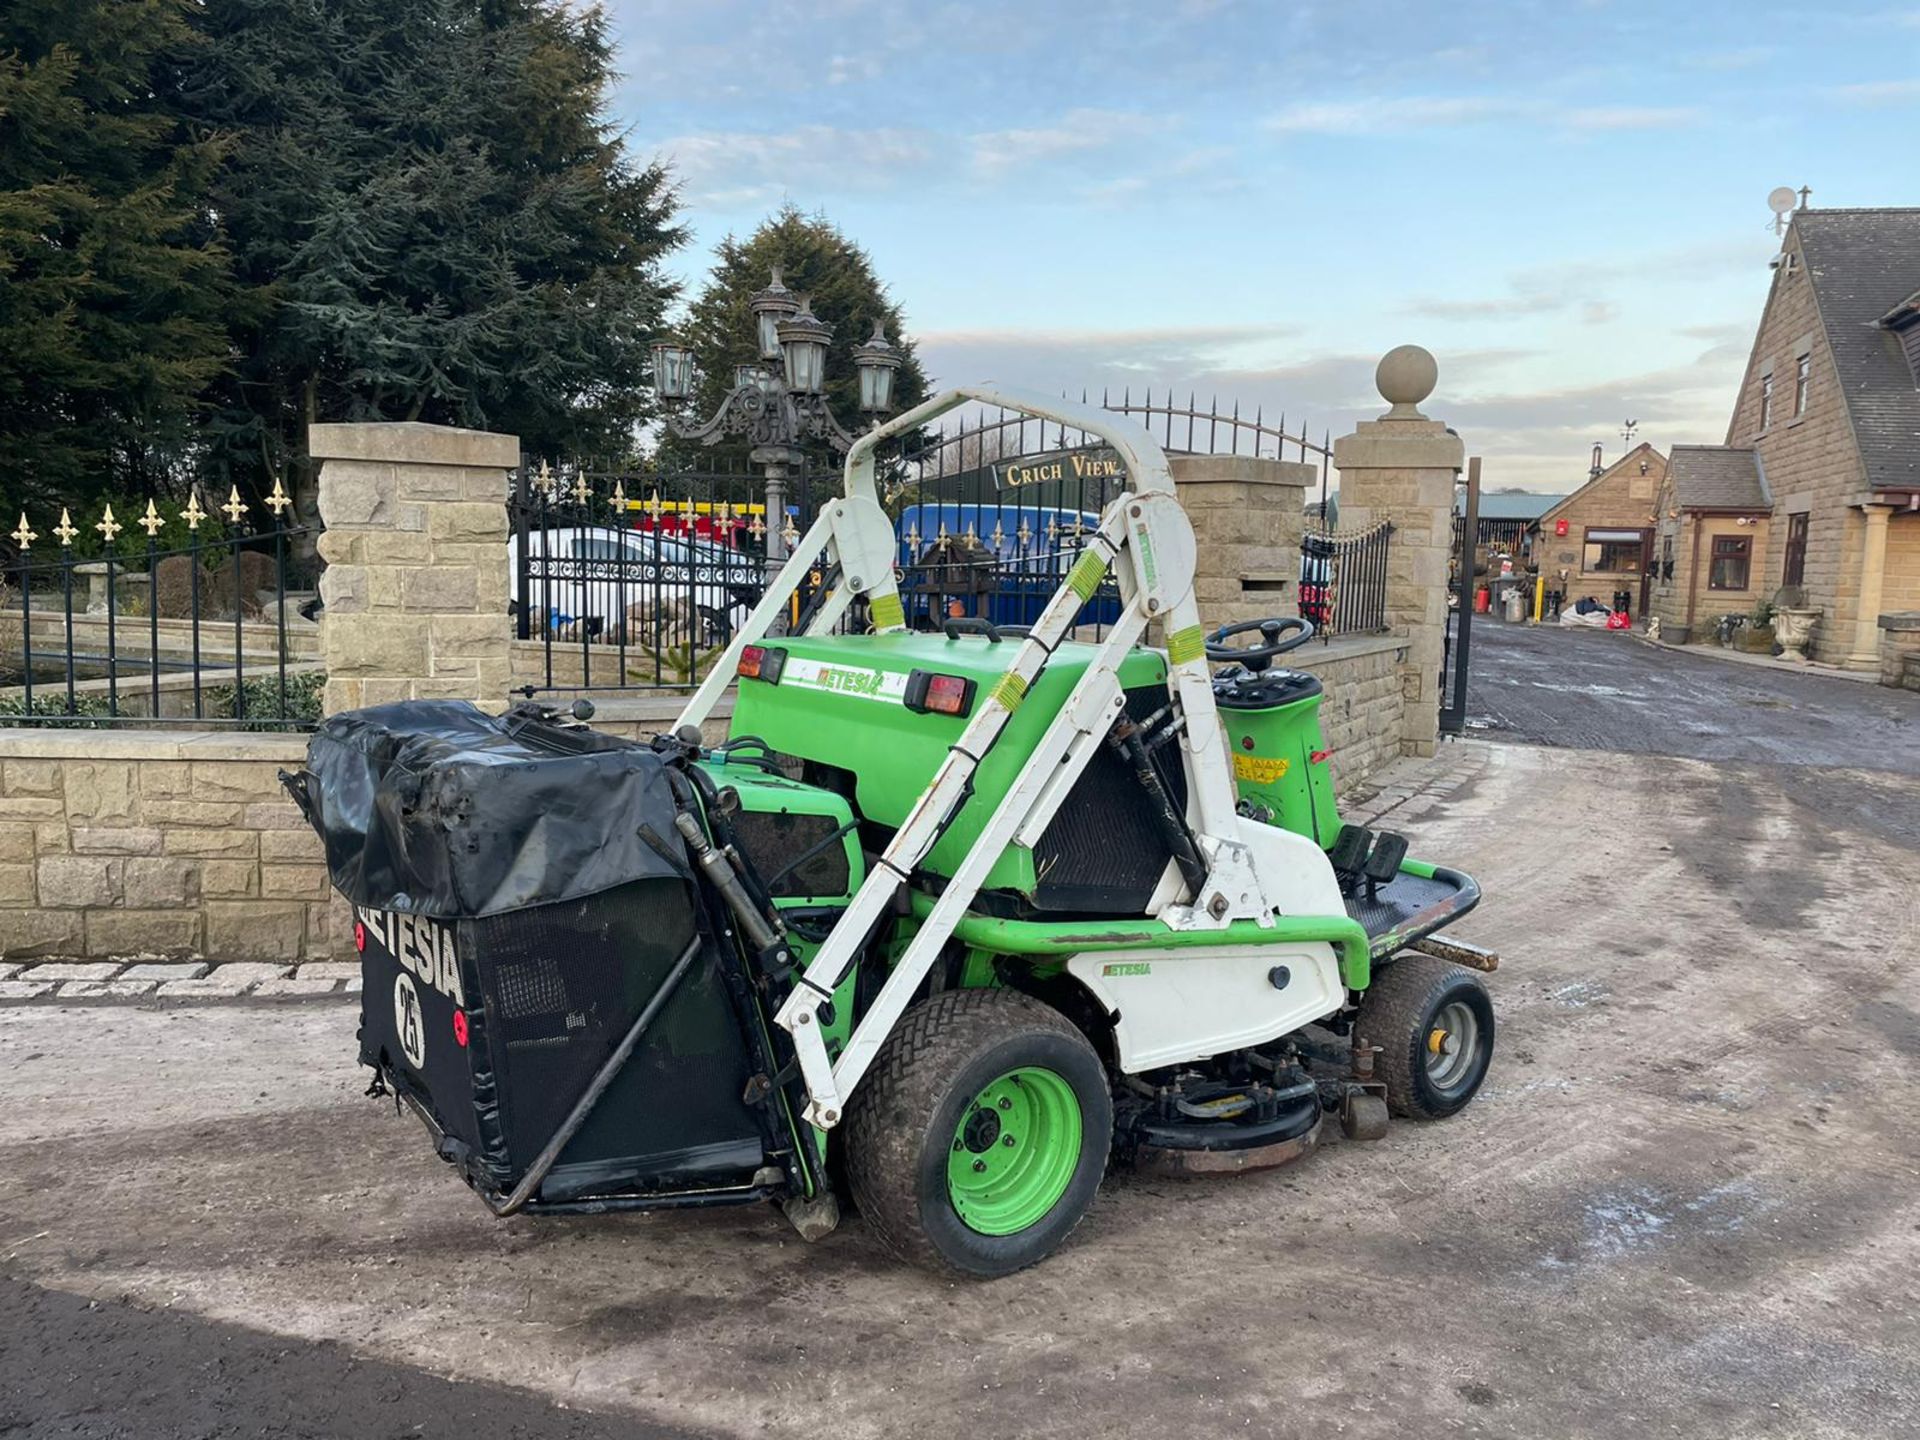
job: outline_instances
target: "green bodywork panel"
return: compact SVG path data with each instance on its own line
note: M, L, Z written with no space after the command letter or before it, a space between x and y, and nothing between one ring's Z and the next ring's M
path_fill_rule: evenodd
M769 644L788 653L779 684L741 678L730 732L733 737L757 736L779 752L844 768L854 774L857 802L863 817L894 828L904 821L963 732L968 719L909 710L900 696L907 676L916 669L973 680L975 713L1005 675L1019 647L1016 640L990 644L984 637L902 632L878 635L784 638ZM1097 652L1097 646L1068 642L1058 647L974 776L974 792L921 866L933 875L950 876L965 858L1015 777ZM1036 883L1031 851L1012 845L997 861L983 887L1032 893ZM1121 663L1119 679L1123 689L1165 683L1167 661L1158 651L1135 649Z
M1316 694L1282 705L1260 710L1221 708L1220 713L1232 759L1239 797L1267 808L1277 826L1314 839L1324 850L1332 846L1342 825L1336 807L1331 770L1319 718L1321 696Z
M1370 982L1371 958L1368 935L1360 923L1347 916L1279 916L1266 928L1253 921L1237 921L1220 929L1174 931L1158 919L1103 920L1080 917L1059 921L1022 921L989 916L968 911L953 931L957 941L977 952L1015 957L1032 964L1085 953L1146 948L1173 950L1281 943L1326 942L1338 950L1343 983L1351 990L1364 990ZM923 916L932 909L932 898L914 894L915 913Z

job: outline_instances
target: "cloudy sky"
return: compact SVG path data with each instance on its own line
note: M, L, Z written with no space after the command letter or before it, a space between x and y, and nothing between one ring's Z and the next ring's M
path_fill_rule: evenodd
M1920 205L1920 5L1895 3L1674 0L1401 0L1100 0L608 0L620 45L618 112L636 149L672 162L695 238L678 267L697 282L719 237L746 232L784 200L824 212L872 253L939 379L1217 394L1338 432L1377 408L1370 372L1381 351L1410 339L1437 353L1442 381L1428 411L1453 423L1488 463L1487 484L1564 490L1584 476L1592 442L1617 455L1626 417L1653 443L1720 442L1776 248L1765 198L1776 185L1812 186L1814 206Z

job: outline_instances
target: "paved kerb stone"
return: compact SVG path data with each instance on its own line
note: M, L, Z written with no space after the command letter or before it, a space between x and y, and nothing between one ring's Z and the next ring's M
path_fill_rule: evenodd
M55 982L46 981L19 980L0 980L0 1000L20 1000L36 998L51 993L55 987Z
M148 980L159 982L187 979L197 979L206 975L212 967L208 962L189 962L169 963L148 962L130 965L119 978L123 980Z
M257 997L311 997L336 993L339 981L317 977L310 977L303 974L291 977L261 981L252 992Z
M290 967L256 963L237 963L219 966L208 976L197 979L169 981L161 986L158 994L163 998L207 997L212 998L232 998L247 994L261 982L280 978L288 973Z
M58 999L126 999L143 997L154 992L157 982L150 980L134 980L120 979L101 982L91 981L70 981L62 983L58 990Z
M118 961L90 963L66 962L48 962L33 967L30 978L37 980L60 981L104 981L115 977L123 967Z

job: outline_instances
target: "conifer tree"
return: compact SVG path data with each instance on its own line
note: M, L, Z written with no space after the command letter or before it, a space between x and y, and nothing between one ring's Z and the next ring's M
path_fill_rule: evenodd
M11 0L0 9L0 509L9 519L26 504L84 503L102 491L148 493L172 487L192 458L190 423L198 397L226 365L227 268L204 196L222 149L217 138L190 136L158 93L171 66L193 48L184 0Z

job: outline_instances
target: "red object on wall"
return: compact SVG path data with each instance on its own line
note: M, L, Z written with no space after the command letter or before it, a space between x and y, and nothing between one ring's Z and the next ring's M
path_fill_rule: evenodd
M1562 518L1555 521L1555 533L1556 537L1565 537L1569 532L1569 523L1567 519Z

